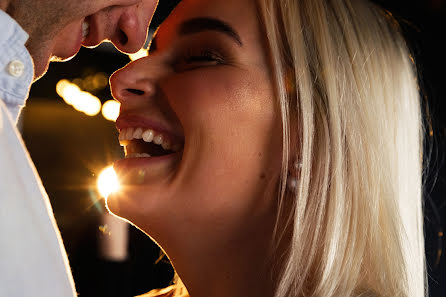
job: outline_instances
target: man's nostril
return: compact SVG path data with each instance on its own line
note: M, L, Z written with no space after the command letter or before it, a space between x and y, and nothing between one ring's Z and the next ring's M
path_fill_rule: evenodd
M133 94L138 95L143 95L144 93L144 91L137 89L133 89L129 88L125 90Z
M126 45L128 42L128 37L126 33L124 31L120 30L120 42L122 45Z

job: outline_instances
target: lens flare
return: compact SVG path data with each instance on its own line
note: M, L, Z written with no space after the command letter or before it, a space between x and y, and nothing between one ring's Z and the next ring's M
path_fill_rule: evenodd
M119 184L117 176L112 166L109 166L102 170L97 180L97 187L99 192L102 197L106 198L112 193L118 190L119 188Z

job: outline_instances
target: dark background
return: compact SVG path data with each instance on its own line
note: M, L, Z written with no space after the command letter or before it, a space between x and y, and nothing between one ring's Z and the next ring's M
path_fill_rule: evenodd
M173 272L166 259L158 261L160 250L149 238L129 225L128 258L124 261L108 261L98 253L98 239L103 236L101 218L105 212L104 203L96 191L96 181L98 173L123 154L117 140L117 133L113 122L107 121L100 115L89 117L66 105L55 91L56 83L63 78L73 80L101 72L109 74L128 63L128 57L113 50L111 46L106 45L94 50L82 49L78 56L66 63L53 63L46 76L33 85L27 105L21 119L24 139L50 197L55 214L69 257L78 292L80 297L94 297L133 296L147 292L152 288L169 285ZM431 121L426 123L426 159L425 216L426 252L428 263L430 297L446 297L446 259L441 253L444 240L442 235L446 211L446 176L444 160L446 127L445 87L446 57L445 37L446 21L446 0L399 1L375 1L391 11L401 23L416 60L420 77L421 92L424 100L425 117ZM160 7L154 19L155 28L177 1L161 0ZM93 92L104 102L112 98L108 87Z

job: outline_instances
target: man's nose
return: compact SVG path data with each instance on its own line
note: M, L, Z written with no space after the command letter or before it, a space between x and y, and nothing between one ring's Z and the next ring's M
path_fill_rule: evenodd
M144 45L147 35L147 31L149 24L150 17L148 17L148 12L141 11L136 8L125 9L118 19L116 23L116 27L114 31L110 37L111 42L122 52L131 53L138 51Z
M157 4L157 0L143 0L139 3L131 6L118 7L114 7L100 11L93 18L94 21L97 28L98 39L99 43L103 40L110 40L115 46L119 50L126 53L133 53L142 48L146 40L148 28L151 19Z

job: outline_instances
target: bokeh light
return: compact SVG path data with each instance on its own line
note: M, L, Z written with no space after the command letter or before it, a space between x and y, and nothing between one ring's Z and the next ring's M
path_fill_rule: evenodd
M87 115L90 116L94 116L98 114L101 110L102 104L101 106L101 101L95 96L90 93L86 92L81 92L78 97L77 106L74 108L78 109L83 112Z
M93 77L93 84L96 90L97 89L102 89L107 87L109 82L108 76L107 74L103 72L98 72L100 73L96 73Z
M109 166L102 170L102 171L99 175L98 179L97 180L97 188L99 192L102 197L106 198L112 193L118 190L119 188L119 184L117 176L112 166Z
M88 92L82 91L77 84L71 82L65 79L61 79L56 85L56 91L58 95L62 97L64 101L78 111L82 112L89 116L94 116L98 114L101 110L102 105L100 99Z
M59 81L56 85L56 91L60 97L62 97L65 102L69 105L73 105L75 103L77 95L81 92L80 88L75 84L72 83L65 79Z
M56 85L56 90L57 94L61 97L64 97L64 94L66 89L70 84L70 82L66 79L62 79L61 81L60 79Z
M116 120L119 115L120 107L120 103L114 100L109 100L105 102L102 107L102 115L108 120L112 121L116 121Z

